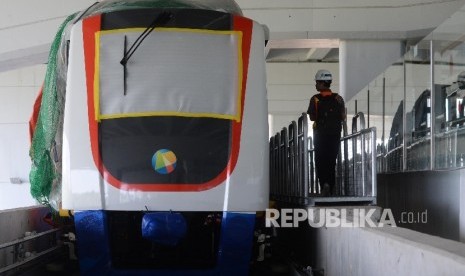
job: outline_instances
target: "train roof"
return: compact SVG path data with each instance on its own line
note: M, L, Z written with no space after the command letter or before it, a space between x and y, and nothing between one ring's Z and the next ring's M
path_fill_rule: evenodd
M168 8L191 9L198 9L211 10L223 12L238 15L242 15L242 12L240 8L234 0L104 0L106 1L97 2L86 10L82 12L81 18L84 17L116 11L122 10L133 9L158 8Z

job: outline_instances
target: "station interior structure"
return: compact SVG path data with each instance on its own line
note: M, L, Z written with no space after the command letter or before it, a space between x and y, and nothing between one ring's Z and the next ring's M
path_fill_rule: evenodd
M265 48L269 131L271 158L280 156L273 153L273 145L277 145L276 133L292 133L292 121L305 120L301 115L306 111L310 97L315 94L314 75L320 69L328 69L333 75L332 90L340 93L346 101L348 137L366 129L371 136L359 144L370 145L349 153L349 160L369 153L371 157L361 160L363 170L350 176L355 184L363 177L363 192L342 189L338 192L364 197L380 212L387 209L392 212L396 226L372 227L299 228L299 240L284 240L288 244L297 244L295 262L307 266L291 273L290 269L271 265L264 275L381 275L465 275L465 70L465 0L332 1L304 0L236 0L244 15L267 26L270 36ZM66 245L68 258L76 258L70 234L62 233L46 224L48 210L30 196L29 122L34 102L45 76L47 58L54 33L66 16L89 7L95 1L49 0L38 1L8 0L0 11L0 189L0 275L33 275L30 269L38 266L29 257L49 266L39 267L37 275L51 275L67 269L78 271L76 266L53 265L56 259L45 259L49 254ZM303 202L292 194L303 192L298 189L287 191L280 180L271 180L271 201L288 202L288 206L316 204L307 197L318 188L307 182ZM66 236L67 241L49 248L42 245L57 237ZM41 237L45 239L31 244L21 242ZM277 230L288 238L296 233ZM277 168L271 159L271 177ZM341 202L322 200L325 206Z

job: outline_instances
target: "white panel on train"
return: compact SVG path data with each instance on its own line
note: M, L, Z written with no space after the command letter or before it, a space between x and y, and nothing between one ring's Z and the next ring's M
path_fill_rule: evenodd
M190 30L180 30L164 28L155 30L143 42L128 62L125 69L120 63L124 52L124 45L133 45L143 30L139 29L125 29L118 31L103 31L99 33L100 48L99 57L100 116L104 118L161 114L196 116L206 116L235 119L239 118L239 91L241 63L239 53L242 33L231 31ZM124 91L126 85L129 92ZM124 77L124 70L128 72Z
M246 22L245 30L215 31L181 30L167 28L149 35L126 65L126 80L123 66L120 62L124 52L124 36L129 47L142 30L109 31L97 29L93 33L86 29L86 20L75 23L71 31L64 124L63 153L63 208L78 210L100 209L109 210L249 211L260 211L268 207L268 136L264 44L265 37L262 25L239 16L238 21ZM217 163L213 148L218 146L215 141L201 141L202 137L216 137L219 130L215 128L202 130L204 120L223 126L226 131L220 136L226 147L217 149L226 154L225 167L206 178L184 183L182 179L191 179L195 168L201 174ZM176 155L170 170L184 170L184 175L174 178L147 167L154 152L160 150ZM190 130L194 125L187 124L185 128L197 137L180 137L177 131L174 136L162 137L152 130L162 125L170 133L180 125L169 125L169 122L194 119L201 130ZM126 135L132 136L131 128L142 129L136 138L148 141L159 139L165 142L154 145L153 152L132 153L145 145L138 142L131 144L125 143ZM114 171L108 162L112 157L116 151L119 155ZM124 122L130 128L124 128L118 122L131 119L139 120L136 125ZM187 162L182 155L186 149L196 152ZM134 157L141 158L146 163L131 163ZM105 124L117 125L103 132ZM176 143L166 150L163 143ZM85 39L92 39L100 43L90 43ZM120 136L111 137L113 132L118 132ZM95 50L95 58L88 54ZM199 140L204 148L199 149ZM95 70L94 75L88 70Z

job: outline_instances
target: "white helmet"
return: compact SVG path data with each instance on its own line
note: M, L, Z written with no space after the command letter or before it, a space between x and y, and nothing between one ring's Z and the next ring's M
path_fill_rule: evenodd
M318 70L318 71L315 76L315 80L318 81L332 81L332 73L327 70Z

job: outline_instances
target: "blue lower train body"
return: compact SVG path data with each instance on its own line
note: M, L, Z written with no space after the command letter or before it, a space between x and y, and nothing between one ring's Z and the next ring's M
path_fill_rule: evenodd
M75 213L75 223L77 238L77 244L80 263L80 270L82 275L203 275L248 275L254 238L255 218L255 213L219 212L182 212L187 222L187 234L176 246L161 245L144 238L141 233L141 222L145 212L113 211L99 211L81 211Z

